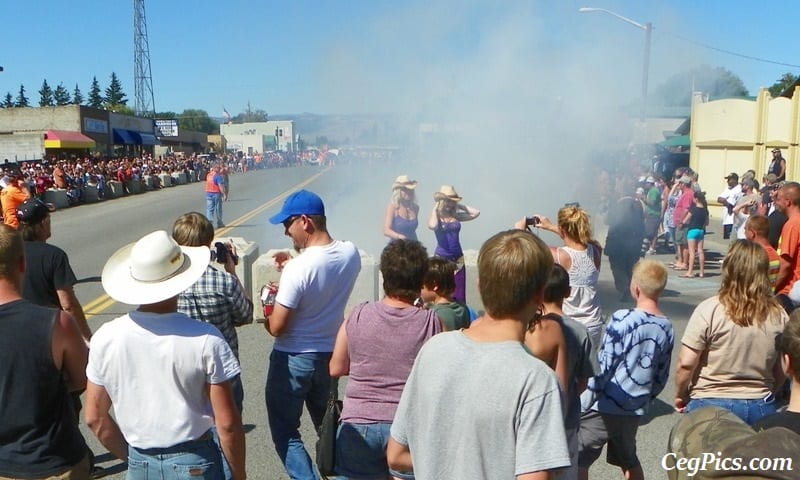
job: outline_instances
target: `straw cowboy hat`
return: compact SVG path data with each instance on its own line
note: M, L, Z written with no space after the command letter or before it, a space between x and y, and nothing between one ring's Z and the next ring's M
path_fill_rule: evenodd
M123 247L113 254L104 266L101 277L103 288L110 297L119 302L132 305L143 305L156 303L176 296L195 283L205 271L210 259L210 251L207 246L195 247L179 246L166 231L161 230L148 234L136 242Z
M434 200L437 201L445 200L445 199L454 201L455 202L459 202L463 199L457 193L453 187L449 185L442 185L438 192L434 193Z
M411 180L408 175L399 175L395 180L392 186L392 190L400 188L410 189L412 190L416 188L418 182L415 180Z

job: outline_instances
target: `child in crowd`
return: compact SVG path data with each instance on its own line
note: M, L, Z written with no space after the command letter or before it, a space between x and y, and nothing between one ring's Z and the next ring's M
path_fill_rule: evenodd
M769 261L768 278L774 290L776 284L779 271L782 263L788 263L785 259L781 258L769 242L769 221L767 217L762 215L752 215L747 220L745 226L745 234L746 238L762 246L767 254Z
M524 333L528 322L540 306L544 286L554 262L546 244L536 236L524 231L512 230L494 235L482 245L478 258L479 291L486 313L468 329L442 333L433 337L421 348L404 389L392 424L386 458L392 470L407 472L412 470L417 480L460 479L495 480L517 478L550 478L550 471L568 466L569 458L563 424L560 392L555 375L544 363L530 355L523 347Z
M608 443L607 462L621 468L627 480L644 479L643 471L636 453L636 436L640 419L646 412L651 402L663 390L669 374L674 335L671 323L659 308L658 301L667 283L667 269L662 263L651 260L642 260L635 265L631 282L631 293L636 302L636 308L617 310L608 323L599 355L600 373L589 381L588 387L581 397L583 409L579 432L579 462L581 479L588 479L588 469L600 455L604 445Z
M555 371L562 384L562 389L565 393L564 423L566 432L571 465L559 472L558 478L562 480L573 480L578 478L578 431L580 420L580 395L586 388L588 379L600 372L586 326L565 315L562 309L563 301L570 296L569 276L566 270L558 264L553 266L544 289L541 316L534 330L526 333L526 344L537 357L549 364L547 360L541 357L534 348L537 334L551 331L554 337L558 337L562 340L558 350L559 356L557 366L550 365Z
M421 296L427 308L435 312L440 319L445 329L451 331L470 327L470 313L466 306L453 300L452 295L455 289L455 276L456 267L455 263L440 257L431 257L429 264L429 269L424 278Z

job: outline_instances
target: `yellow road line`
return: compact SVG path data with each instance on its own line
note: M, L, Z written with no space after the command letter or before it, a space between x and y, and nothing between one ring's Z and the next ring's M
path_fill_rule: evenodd
M317 173L306 180L286 190L255 209L241 216L224 227L215 231L215 236L218 237L224 236L234 228L250 220L267 209L284 200L289 194L310 184L318 178L330 168L327 168ZM104 293L100 296L88 302L83 308L87 319L102 313L117 302Z

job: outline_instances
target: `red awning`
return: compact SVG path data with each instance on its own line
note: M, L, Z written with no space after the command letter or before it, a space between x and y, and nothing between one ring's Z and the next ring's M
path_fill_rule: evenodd
M91 148L95 147L96 143L93 139L79 132L56 130L48 130L45 134L45 148Z

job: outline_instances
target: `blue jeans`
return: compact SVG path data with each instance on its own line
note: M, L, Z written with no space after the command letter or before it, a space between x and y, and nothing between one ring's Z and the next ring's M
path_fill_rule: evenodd
M391 423L377 423L361 424L341 423L337 431L335 462L335 471L337 475L350 479L367 480L384 480L391 476L405 480L414 480L414 473L406 473L396 472L388 468L386 453L386 449L390 435Z
M178 480L223 480L222 458L210 432L206 432L201 439L182 443L171 447L163 448L139 449L129 446L128 451L128 469L125 480L149 480L166 478Z
M691 399L687 406L686 412L689 412L707 406L716 406L730 411L749 425L752 425L765 416L776 413L777 407L774 396L771 393L763 399L740 399L718 398L703 398Z
M319 479L312 461L303 444L299 430L300 422L303 406L307 408L315 428L318 428L324 415L327 401L332 382L329 373L330 352L320 353L290 353L273 350L271 354L265 390L266 405L271 436L278 455L291 479L302 479L315 480Z
M216 222L217 227L222 225L222 199L221 194L206 193L206 214L207 218L212 224Z

